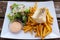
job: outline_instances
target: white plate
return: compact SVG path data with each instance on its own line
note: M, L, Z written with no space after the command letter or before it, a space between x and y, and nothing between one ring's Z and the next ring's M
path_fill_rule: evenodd
M8 15L11 11L10 9L10 5L12 5L14 3L20 4L24 4L26 7L33 6L35 2L15 2L11 1L13 2L8 1L7 9L6 12L4 22L1 34L1 37L5 38L18 39L41 39L37 37L37 38L33 35L35 34L31 35L29 32L25 33L21 30L18 34L14 34L10 32L8 26L9 28L8 23L9 25L9 20L7 16L7 13ZM43 7L47 7L51 13L51 15L52 15L54 19L52 27L52 31L49 35L44 38L46 39L55 38L59 38L59 30L57 21L56 14L53 1L49 1L45 2L38 2L38 7L41 7L39 8Z

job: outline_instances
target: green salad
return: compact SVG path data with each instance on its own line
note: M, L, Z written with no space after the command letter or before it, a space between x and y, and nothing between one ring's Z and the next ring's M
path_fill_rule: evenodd
M11 13L8 14L8 19L9 17L10 22L12 22L16 20L20 20L23 24L24 26L26 24L28 16L27 18L27 16L30 11L29 8L25 8L25 5L21 4L18 4L14 3L14 4L10 6L11 10Z

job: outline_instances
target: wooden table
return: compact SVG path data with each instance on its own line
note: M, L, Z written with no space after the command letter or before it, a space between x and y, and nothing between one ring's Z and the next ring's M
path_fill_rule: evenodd
M2 1L1 3L0 1L0 32L1 34L2 26L4 21L5 11L6 13L7 2ZM60 28L60 2L55 2L54 4L56 12L58 23ZM7 40L9 39L0 38L0 40ZM60 38L54 38L56 39L52 39L55 40L60 40Z

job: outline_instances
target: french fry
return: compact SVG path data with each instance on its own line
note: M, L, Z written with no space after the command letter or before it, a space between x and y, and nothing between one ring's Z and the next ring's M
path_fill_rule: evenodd
M48 24L49 27L52 32L52 28L50 24Z
M52 23L49 19L48 15L46 15L47 18L46 19L49 24L53 24Z
M37 29L35 37L40 37L41 33L41 30L40 32L41 28L40 27L42 26L37 25L36 28Z
M37 25L37 23L33 23L33 21L31 24L32 26Z
M47 13L50 18L53 19L53 18L50 14L49 10L47 8Z
M49 19L49 21L53 22L53 19L49 17L48 13L47 16Z
M49 18L50 21L53 22L53 19Z
M45 24L47 29L50 30L49 25L48 27L47 23L43 23Z
M52 24L53 20L53 18L50 14L48 9L45 10L47 11L46 14L47 20L49 24Z
M25 29L24 32L26 32L30 30L31 30L32 27L29 27Z
M37 32L38 36L40 36L39 27L37 25Z
M43 40L43 26L41 24L41 37Z
M52 30L51 26L50 25L48 29L46 25L43 32L43 38L49 34ZM49 31L49 29L50 29L50 30Z
M46 22L44 23L38 23L30 17L34 14L34 13L37 8L37 4L36 2L34 6L30 8L30 13L28 15L28 20L26 24L26 26L24 26L23 30L25 31L23 32L28 32L29 31L32 35L33 30L36 34L35 33L35 37L41 37L42 39L46 37L44 36L46 36L50 33L52 32L51 24L53 24L53 18L50 14L49 10L46 8L45 7L46 11Z
M24 29L27 29L28 27L29 26L24 26L23 30Z
M45 35L47 30L45 26L43 32L43 39Z
M42 36L41 30L42 32L42 28L41 23L39 26L38 24L39 34L40 32L40 37L42 37L41 34Z
M35 32L37 32L37 27L35 25L33 28L34 33Z
M47 31L44 37L51 33L52 31L53 30L49 30L48 33Z

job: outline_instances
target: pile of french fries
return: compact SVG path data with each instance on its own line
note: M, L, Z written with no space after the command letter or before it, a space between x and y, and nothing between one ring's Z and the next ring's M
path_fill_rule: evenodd
M41 37L42 39L46 37L48 34L52 32L52 27L51 26L53 23L53 18L50 14L49 10L47 8L46 11L46 22L44 23L36 23L35 20L34 21L31 17L34 13L37 8L37 4L36 2L34 6L30 8L30 13L28 15L28 20L26 24L23 29L25 33L28 32L30 32L32 35L33 32L37 33L35 35L35 37Z

